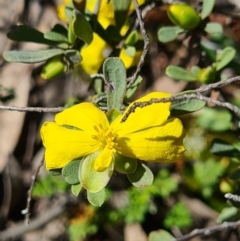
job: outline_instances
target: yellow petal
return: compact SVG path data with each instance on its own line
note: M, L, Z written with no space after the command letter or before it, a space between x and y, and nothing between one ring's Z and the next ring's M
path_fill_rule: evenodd
M114 122L110 125L113 129L114 133L116 133L119 137L123 137L128 134L131 133L135 132L151 127L155 126L160 125L165 122L168 118L170 113L170 108L171 104L170 102L164 103L156 103L146 106L142 108L136 108L134 112L130 114L126 121L122 123L121 122L122 117L124 116L135 102L139 102L148 101L153 98L166 98L171 96L169 93L155 92L152 93L147 95L141 98L130 104L130 105L123 114L123 115L116 118Z
M112 150L106 147L100 152L100 153L96 159L94 165L94 169L99 172L101 172L105 171L112 162L113 160L113 154Z
M81 65L85 71L89 74L99 73L98 72L103 62L109 55L111 51L111 47L97 34L93 32L93 39L91 43L87 46L82 49L80 53L82 57L82 60ZM110 24L105 23L108 25Z
M76 105L71 107L56 115L55 120L58 125L67 125L71 126L76 127L84 131L88 131L89 136L91 137L96 133L95 130L95 126L99 127L100 124L105 129L109 127L109 124L106 115L100 110L92 104L87 102L85 103L78 104Z
M61 168L67 164L74 159L83 156L87 155L96 151L99 149L99 145L92 137L88 132L73 129L69 129L61 126L59 126L55 123L51 122L45 122L41 128L41 135L43 143L46 149L45 154L46 170Z
M117 151L121 154L129 157L136 158L146 161L165 162L172 162L179 158L184 153L185 149L183 145L183 140L185 133L183 126L180 120L176 118L172 118L165 122L163 125L146 129L138 132L133 133L117 139L118 146L121 148Z

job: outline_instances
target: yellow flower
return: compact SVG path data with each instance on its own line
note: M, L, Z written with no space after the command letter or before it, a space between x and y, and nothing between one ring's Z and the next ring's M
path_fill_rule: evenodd
M117 153L127 157L139 159L144 161L165 162L172 162L180 158L185 150L183 144L183 140L185 133L181 121L177 118L169 118L171 103L157 103L141 108L137 108L133 114L132 112L125 122L121 122L122 118L128 109L132 106L133 102L122 115L120 115L110 124L105 114L91 103L81 103L67 109L56 115L55 122L45 122L41 129L41 136L46 150L45 154L46 170L62 168L74 159L95 153L99 153L95 160L93 168L98 172L104 172L110 165L114 164L114 159ZM146 101L152 98L163 98L171 96L168 93L154 92L136 101Z

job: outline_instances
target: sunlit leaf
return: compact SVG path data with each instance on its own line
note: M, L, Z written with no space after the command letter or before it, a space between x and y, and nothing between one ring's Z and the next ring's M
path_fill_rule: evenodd
M205 19L212 11L215 4L215 0L203 0L202 10L200 15L201 17L201 19Z
M164 230L160 229L162 230L154 231L150 232L148 239L150 241L171 241L175 239L174 236L173 236L168 232Z
M106 198L106 194L105 189L104 189L100 190L100 191L96 193L92 193L88 191L87 192L87 198L88 200L92 205L100 207L104 202Z
M80 180L84 188L88 190L88 191L92 193L96 193L100 191L106 186L110 179L113 172L113 163L104 171L103 172L99 172L95 171L94 166L94 165L96 158L99 154L99 152L96 152L92 154L85 157L81 162L79 176L80 174Z
M165 73L170 77L177 80L190 81L196 81L197 77L195 75L188 71L182 68L177 66L169 65L166 69Z
M218 57L217 56L216 67L217 71L221 69L226 66L226 65L232 61L236 54L236 50L232 47L229 46L229 47L224 48Z
M137 168L135 172L131 174L128 174L127 176L129 180L132 184L133 185L137 187L143 187L150 186L152 184L153 180L153 174L149 168L144 164L140 162L139 161Z
M205 28L204 30L208 33L212 35L216 34L220 34L223 33L223 28L221 24L213 22L208 22L210 23L207 23Z

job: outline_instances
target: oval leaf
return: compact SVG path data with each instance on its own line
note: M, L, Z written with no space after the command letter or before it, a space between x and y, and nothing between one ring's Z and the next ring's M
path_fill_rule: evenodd
M7 51L4 53L4 57L6 61L12 62L27 63L37 63L45 61L52 57L63 54L64 52L63 50L59 49L47 49L49 50L30 51Z
M176 239L168 232L164 230L160 230L151 232L150 231L149 238L148 240L151 241L172 241Z
M115 109L116 109L120 110L124 97L126 90L127 83L127 79L126 70L124 64L120 58L116 57L111 57L106 59L103 65L103 73L105 78L109 85L108 87L109 87L107 91L107 102L108 110Z
M100 207L104 202L106 198L106 194L105 189L102 189L102 190L96 193L92 193L88 191L87 192L87 198L88 200L92 205Z
M224 67L233 60L234 56L235 58L236 50L232 47L226 47L226 49L225 47L219 56L218 56L216 64L216 69L217 71L223 68Z
M210 152L215 155L220 156L231 157L235 157L235 154L240 152L234 147L234 146L227 142L221 139L214 139L211 145Z
M201 19L205 19L212 11L215 4L215 0L204 0L203 2L201 14L200 13Z
M79 175L79 168L81 160L82 159L79 159L71 161L68 165L64 166L62 170L62 174L65 178L66 181L70 184L78 184L80 182Z
M175 40L178 36L180 34L184 32L185 30L178 26L171 26L167 27L163 27L159 29L157 34L158 36L159 41L163 43L165 43Z
M213 22L208 22L210 23L207 23L205 28L204 30L211 35L218 34L222 34L223 32L223 28L221 24Z
M80 183L76 184L71 186L71 191L73 195L78 196L82 189L82 184Z
M50 40L54 41L55 42L61 42L59 43L63 42L68 43L68 38L67 34L68 34L67 30L62 25L58 24L56 24L51 31L44 34L44 38Z
M133 185L137 187L145 187L150 186L153 182L153 178L154 180L153 174L149 168L144 164L140 162L139 161L137 168L135 172L131 174L128 174L127 176L129 180L132 184Z
M86 20L85 16L78 11L76 10L74 10L73 13L73 21L71 22L73 31L76 36L85 42L85 43L90 44L93 38L93 32L91 26L87 20Z
M195 75L180 67L176 66L169 65L166 69L165 73L170 77L177 80L190 81L196 81L197 77Z
M171 109L171 116L177 116L185 114L188 114L199 110L203 108L206 104L205 102L200 100L195 99L189 100L191 99L188 99L184 100L176 100L172 102ZM181 94L185 94L183 91Z
M85 157L82 161L80 167L80 171L79 173L80 177L80 181L85 189L92 193L96 193L103 189L106 186L110 179L113 172L114 165L112 161L112 163L106 170L102 172L98 172L94 170L93 166L96 158L99 154L99 151Z

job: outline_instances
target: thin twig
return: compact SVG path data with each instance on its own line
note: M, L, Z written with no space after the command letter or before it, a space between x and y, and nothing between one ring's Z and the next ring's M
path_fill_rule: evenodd
M30 218L30 206L32 193L34 186L35 183L39 172L41 167L43 164L43 159L42 159L34 174L32 176L32 181L30 187L28 191L28 195L27 200L26 207L23 211L22 209L22 214L25 214L25 221L26 225L29 225L30 220L29 216Z
M49 107L51 108L47 107L24 107L8 106L0 106L0 110L18 111L21 112L44 112L55 113L60 112L64 110L64 107Z
M218 89L223 87L227 85L235 83L240 82L240 76L235 76L237 77L228 78L230 79L220 81L215 83L202 86L195 91L197 93L201 93L208 92L214 89Z
M219 225L216 225L212 227L208 228L200 229L196 229L194 230L190 233L177 238L171 241L184 241L188 240L197 236L201 236L203 235L207 236L213 233L214 233L228 229L233 228L238 228L236 227L240 226L240 219L239 221L233 222L225 222Z
M143 108L149 105L156 103L162 103L171 102L179 100L189 100L196 99L201 100L207 103L211 103L218 106L227 108L228 109L234 112L235 114L240 115L240 108L237 107L228 102L223 102L209 98L199 94L183 94L185 95L174 96L167 98L163 98L159 99L157 98L153 98L148 101L140 102L134 102L133 104L124 115L121 121L121 122L125 122L129 116L130 114L135 112L136 108Z
M20 239L19 238L26 233L40 228L43 226L47 225L50 221L54 219L64 212L68 204L71 204L72 202L68 197L64 197L59 204L54 206L50 208L45 212L34 219L31 222L27 227L24 222L20 222L20 223L13 226L14 227L9 228L4 231L0 232L0 241L15 240L16 238Z
M139 62L138 63L137 67L133 75L129 78L128 79L128 83L127 87L129 88L134 82L136 80L137 76L139 73L140 72L145 60L145 58L149 49L149 43L150 45L149 38L146 31L144 27L144 24L139 7L137 0L132 0L132 1L134 5L137 16L137 18L139 22L140 30L143 36L144 44L143 51Z

